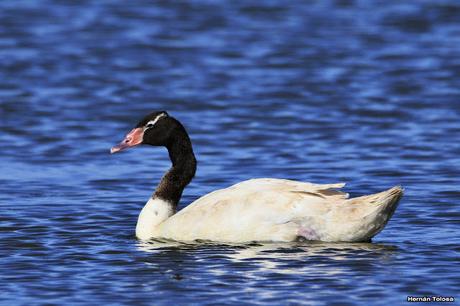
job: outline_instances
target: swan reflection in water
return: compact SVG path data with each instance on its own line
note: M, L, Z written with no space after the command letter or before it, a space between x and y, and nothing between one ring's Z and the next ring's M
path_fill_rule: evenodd
M314 242L270 243L230 244L207 242L186 243L164 240L152 240L148 241L139 241L137 245L139 250L152 255L145 258L145 262L150 265L159 266L165 263L177 263L169 265L169 271L181 275L188 272L183 268L202 269L215 276L232 273L232 265L248 265L245 269L245 277L257 278L266 273L293 274L323 277L338 275L352 275L358 272L373 273L376 268L376 261L380 262L391 261L399 252L399 247L394 245L379 243L336 243Z

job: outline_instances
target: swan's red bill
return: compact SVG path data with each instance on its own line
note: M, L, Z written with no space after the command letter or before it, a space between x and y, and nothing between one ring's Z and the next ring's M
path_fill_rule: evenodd
M136 128L132 130L125 136L124 140L117 145L111 148L110 152L113 154L131 147L141 144L143 139L144 130L141 128Z

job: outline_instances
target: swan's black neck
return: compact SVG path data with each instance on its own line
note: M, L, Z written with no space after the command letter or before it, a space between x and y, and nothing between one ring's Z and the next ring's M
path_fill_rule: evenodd
M184 128L182 127L174 132L174 134L166 146L168 150L172 166L162 179L155 191L154 196L162 199L170 203L174 206L174 210L176 209L181 197L184 188L188 185L195 175L197 163L193 151L191 141Z

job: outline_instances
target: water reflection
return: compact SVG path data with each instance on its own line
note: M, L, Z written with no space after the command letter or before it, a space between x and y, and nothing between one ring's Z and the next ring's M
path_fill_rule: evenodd
M290 256L290 254L301 254L302 256L325 255L331 255L335 253L344 255L350 252L374 252L376 254L398 251L398 247L395 245L380 243L349 243L333 242L335 243L311 241L313 242L302 242L280 243L275 242L259 243L259 242L239 244L229 243L221 243L197 241L187 242L181 242L164 239L152 239L147 241L138 240L137 244L137 248L142 251L150 253L156 253L165 249L175 249L187 251L201 249L231 249L237 251L236 256L231 257L236 260L242 260L256 257L262 254L278 254L282 256Z
M152 240L150 241L138 241L137 246L138 250L154 255L147 258L146 264L152 264L151 258L155 258L154 262L163 262L164 258L171 259L191 260L195 262L205 261L213 258L230 263L250 263L252 273L266 272L270 270L286 274L298 274L302 272L317 273L318 268L324 269L320 273L330 275L343 273L352 266L359 270L360 268L369 269L365 266L367 261L387 261L399 252L399 247L395 245L374 243L335 243L313 242L278 243L225 244L206 242L191 242L187 243L164 240ZM214 268L213 273L220 276L225 272ZM299 262L304 263L299 266Z

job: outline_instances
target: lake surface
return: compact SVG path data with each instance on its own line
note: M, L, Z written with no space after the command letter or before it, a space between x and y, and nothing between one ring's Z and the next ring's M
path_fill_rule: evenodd
M0 1L0 238L0 305L185 305L377 305L406 304L407 296L440 295L460 298L460 193L459 189L460 141L460 3L456 1L309 1L302 4L289 1L267 1L258 5L243 1ZM196 177L184 193L180 207L209 192L254 177L275 177L322 183L347 182L346 191L355 196L377 192L401 183L407 192L388 226L370 243L315 243L222 245L208 243L138 242L134 235L137 216L169 164L166 149L143 147L112 156L108 152L145 113L163 109L183 122L191 136L199 163Z

